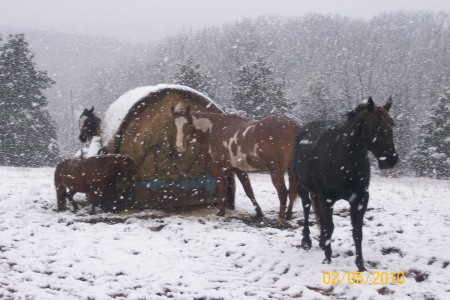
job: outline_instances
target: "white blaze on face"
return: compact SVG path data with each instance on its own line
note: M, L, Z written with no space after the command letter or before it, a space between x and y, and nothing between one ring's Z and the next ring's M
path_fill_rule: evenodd
M175 124L177 132L176 135L176 145L177 149L179 152L183 152L186 150L184 144L183 145L184 134L183 130L184 126L188 124L188 122L186 118L184 117L179 117L175 119Z
M84 115L80 117L79 122L79 129L81 130L84 124L88 117Z

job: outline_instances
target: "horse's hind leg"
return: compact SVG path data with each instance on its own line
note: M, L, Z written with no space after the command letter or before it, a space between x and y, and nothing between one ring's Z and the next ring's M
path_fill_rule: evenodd
M288 191L285 184L284 175L280 170L275 170L277 171L271 171L271 174L272 182L275 187L277 191L280 203L279 216L279 222L282 224L286 223L285 222L285 216Z
M309 197L309 193L305 190L301 188L297 188L298 195L299 195L302 201L303 212L304 216L304 221L302 233L303 237L301 243L301 247L306 250L310 249L312 244L310 236L309 221L309 216L311 205L311 201Z
M260 207L255 198L253 190L247 173L240 170L234 170L234 171L241 183L247 196L249 197L252 202L254 207L255 207L256 215L257 218L261 218L263 216L262 211Z
M286 214L286 219L288 220L292 219L293 211L293 206L295 201L297 197L297 186L296 182L295 177L292 170L290 168L288 172L289 182L289 203L288 208Z
M350 213L353 230L352 229L356 252L356 258L355 262L360 272L367 271L364 265L364 261L362 251L362 241L363 235L362 231L363 223L363 219L367 206L369 197L369 193L365 192L363 195L353 200L350 204Z
M327 264L331 263L331 257L332 253L331 244L331 240L334 229L333 216L333 208L331 203L327 202L324 196L318 195L318 199L320 208L321 234L320 239L320 247L324 250L325 254L325 258L323 263Z

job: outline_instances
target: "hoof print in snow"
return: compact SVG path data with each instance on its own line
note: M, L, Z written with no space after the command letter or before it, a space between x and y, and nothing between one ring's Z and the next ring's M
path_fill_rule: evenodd
M381 252L383 255L392 254L397 254L401 257L405 256L404 255L402 251L398 248L393 247L389 247L387 248L383 248L382 247Z
M415 269L410 269L409 271L405 272L405 276L414 278L416 282L422 282L428 279L429 275L429 274L419 270Z
M377 292L381 295L390 295L394 293L393 291L386 287L383 287L377 290Z
M161 225L150 227L149 228L151 231L158 232L162 230L162 229L166 226L163 224Z

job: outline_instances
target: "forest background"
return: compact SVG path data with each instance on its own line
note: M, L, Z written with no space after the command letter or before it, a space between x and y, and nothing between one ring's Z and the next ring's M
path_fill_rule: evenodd
M392 113L395 123L395 137L401 160L399 172L411 172L440 177L449 177L437 169L450 170L449 106L450 70L450 16L446 13L434 13L422 11L411 13L384 13L367 20L356 19L334 15L311 14L303 17L263 17L245 20L222 26L208 27L171 36L156 43L130 43L102 37L27 30L25 34L38 69L47 71L48 78L55 82L44 90L48 103L46 107L54 122L57 132L55 141L61 157L71 156L81 145L78 140L78 118L83 109L95 106L95 110L101 117L110 104L125 92L136 87L164 83L186 84L206 94L228 112L254 118L271 113L284 114L303 123L316 119L337 119L371 95L376 103L383 104L391 95L394 101ZM14 31L0 31L5 43ZM424 162L420 157L435 157L434 163ZM437 166L436 162L444 162L443 166Z

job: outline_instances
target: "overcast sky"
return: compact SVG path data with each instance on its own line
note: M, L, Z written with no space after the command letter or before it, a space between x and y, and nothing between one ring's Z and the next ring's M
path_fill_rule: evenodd
M149 42L157 40L165 36L206 26L220 25L263 15L302 16L308 13L338 14L358 18L368 19L382 12L427 10L436 12L441 11L450 12L450 0L183 0L6 0L0 0L0 33L5 34L12 28L50 30L70 33L99 35L118 38L123 40Z

